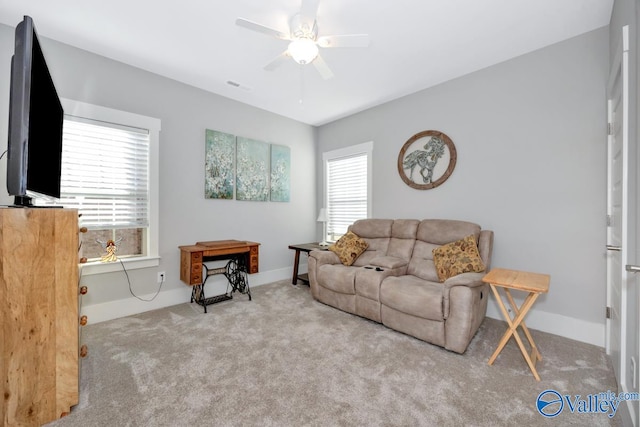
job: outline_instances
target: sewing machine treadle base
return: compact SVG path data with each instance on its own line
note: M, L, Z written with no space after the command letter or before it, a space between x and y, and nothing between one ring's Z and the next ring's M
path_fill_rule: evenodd
M233 293L237 292L248 295L250 301L251 295L248 278L248 273L258 273L258 249L259 243L233 240L224 241L199 242L190 246L180 246L181 254L181 280L192 287L191 301L203 306L205 314L207 310L207 306L213 304L233 299ZM204 290L204 286L209 276L223 274L228 280L227 291L223 294L206 298ZM210 269L202 262L228 259L226 266Z

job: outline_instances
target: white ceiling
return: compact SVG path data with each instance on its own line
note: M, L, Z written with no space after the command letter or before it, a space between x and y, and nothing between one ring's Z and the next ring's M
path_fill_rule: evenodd
M300 10L300 0L162 0L113 0L97 2L85 0L0 0L0 23L15 27L25 14L31 16L40 35L50 38L312 125L320 125L371 107L606 25L610 19L614 0L393 0L320 0L317 15L319 36L358 33L370 34L370 47L321 49L322 56L335 75L331 80L323 80L312 65L300 66L291 60L274 71L265 71L263 67L287 48L287 42L236 26L235 18L242 17L288 33L288 19ZM226 83L231 80L244 86L238 89Z

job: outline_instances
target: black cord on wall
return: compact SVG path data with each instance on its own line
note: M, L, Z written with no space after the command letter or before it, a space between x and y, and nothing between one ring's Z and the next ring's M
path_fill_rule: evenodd
M164 282L164 276L163 276L158 289L155 295L150 299L145 299L138 296L133 292L131 282L128 273L122 260L118 259L122 265L123 271L127 279L128 284L131 295L140 300L146 302L150 302L154 300L158 295L161 290L162 286Z

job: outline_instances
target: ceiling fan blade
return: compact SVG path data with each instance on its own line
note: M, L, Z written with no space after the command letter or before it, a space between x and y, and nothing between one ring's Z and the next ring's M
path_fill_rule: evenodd
M275 58L263 68L268 71L272 71L287 61L291 58L288 52L289 51L284 51L284 52Z
M275 37L281 39L286 40L290 40L289 34L280 31L248 20L243 18L236 18L236 25L243 27L250 30L258 32Z
M303 20L307 22L313 22L316 18L319 2L319 0L302 0L301 5L300 15Z
M353 34L349 35L338 35L318 37L317 42L318 46L325 48L342 47L368 47L370 43L370 39L368 34Z
M314 60L312 63L315 67L316 69L325 80L332 78L334 75L333 73L326 63L319 54Z

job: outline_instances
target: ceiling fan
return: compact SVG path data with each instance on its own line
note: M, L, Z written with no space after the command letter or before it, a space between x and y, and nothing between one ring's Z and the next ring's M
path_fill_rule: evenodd
M283 32L243 18L237 18L236 25L280 39L290 41L288 48L263 68L270 71L275 69L291 58L299 64L303 65L312 63L316 69L324 79L330 79L334 74L319 53L318 47L324 48L345 47L367 47L369 43L369 36L365 34L333 35L318 37L318 29L316 18L319 0L302 0L301 11L290 18L289 33Z

